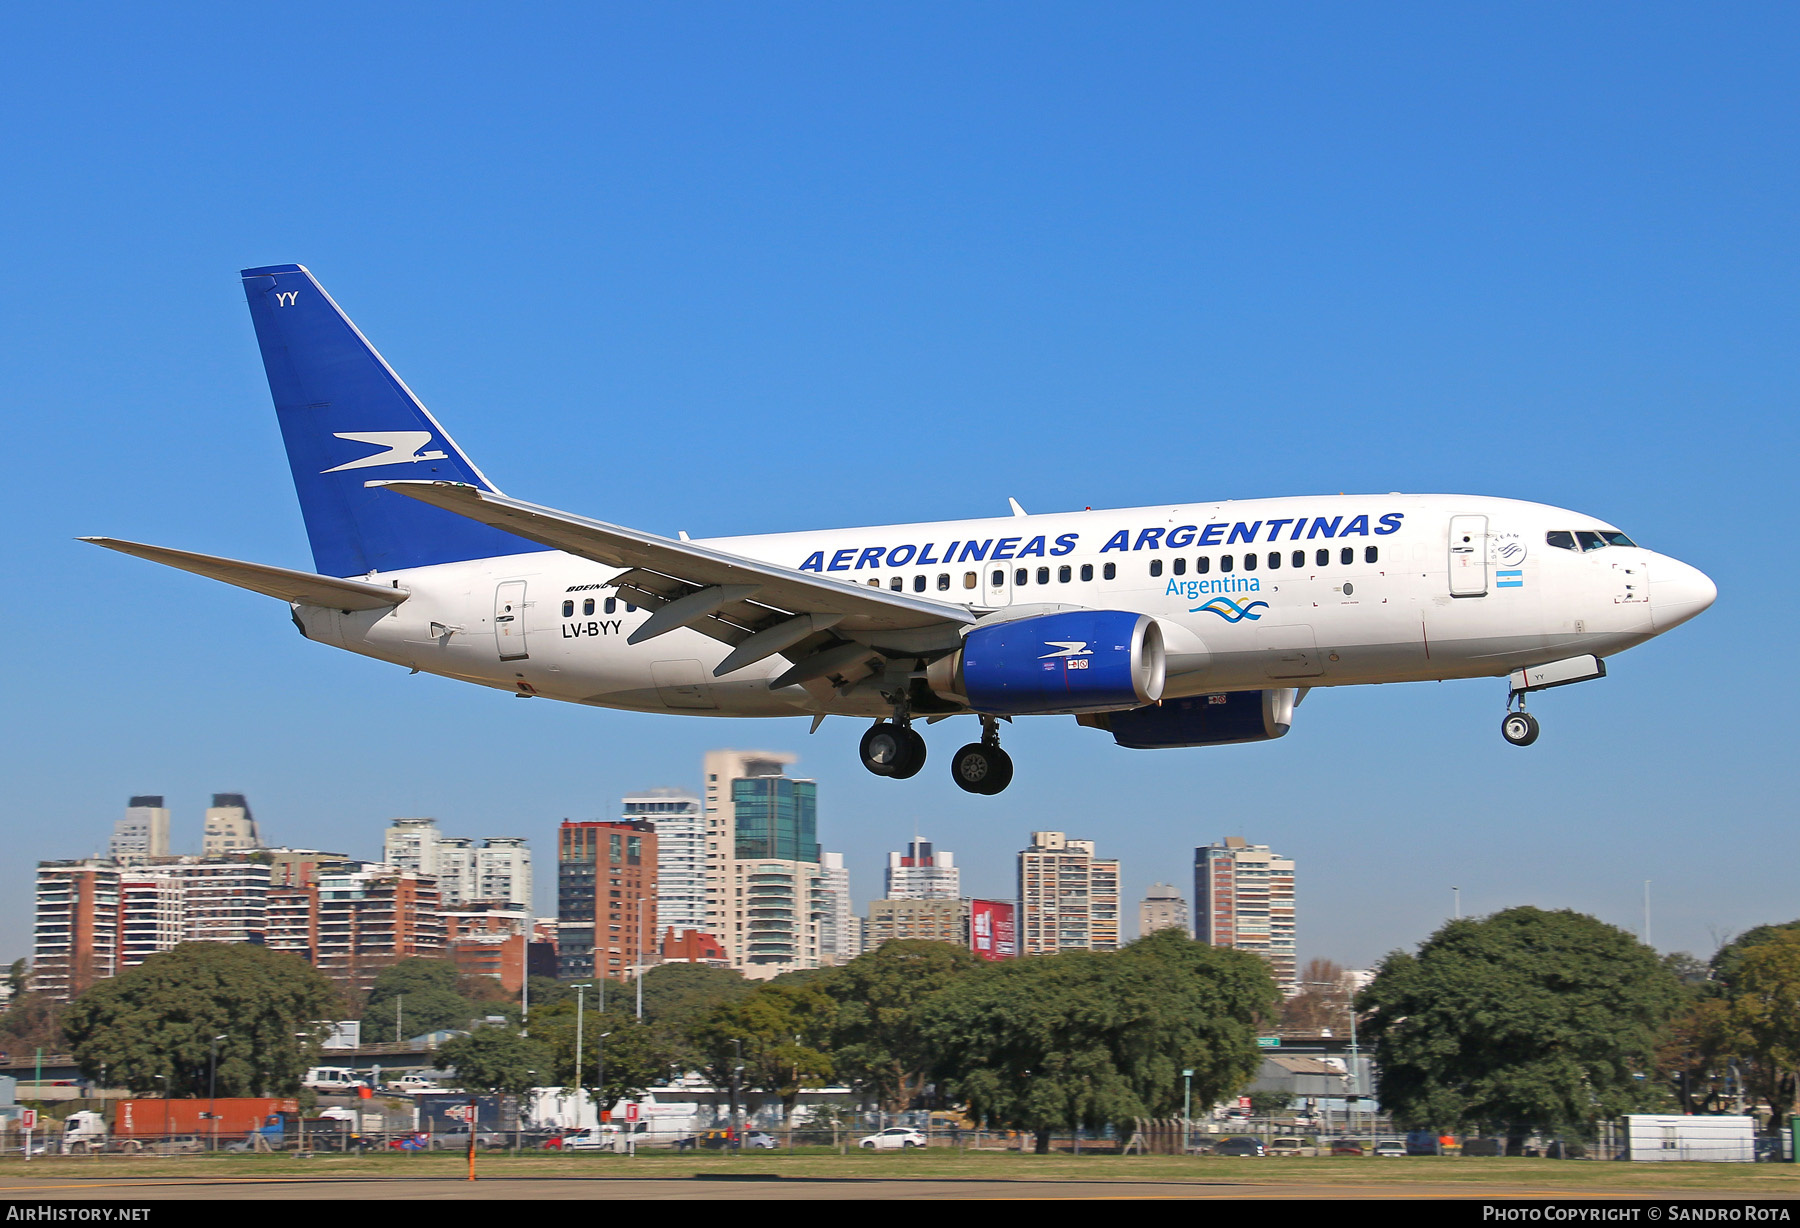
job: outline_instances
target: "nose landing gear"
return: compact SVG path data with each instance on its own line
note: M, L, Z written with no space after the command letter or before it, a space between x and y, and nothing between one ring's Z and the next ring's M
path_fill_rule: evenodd
M1521 709L1520 711L1507 713L1502 724L1502 733L1507 742L1516 746L1529 746L1537 740L1540 732L1539 724L1535 718Z
M1014 769L1011 758L998 744L998 722L992 717L982 716L982 741L966 745L957 751L952 760L952 777L956 784L967 792L983 795L997 795L1011 783Z

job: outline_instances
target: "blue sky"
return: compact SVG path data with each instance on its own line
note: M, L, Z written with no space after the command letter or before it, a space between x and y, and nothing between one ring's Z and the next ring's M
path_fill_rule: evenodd
M917 830L958 854L972 892L1006 897L1028 831L1061 828L1121 857L1132 898L1157 879L1191 890L1192 847L1237 834L1298 860L1302 952L1360 965L1423 938L1451 908L1574 907L1635 928L1650 879L1657 946L1706 952L1732 931L1795 917L1792 497L1796 386L1796 11L1780 5L823 5L40 7L7 15L0 388L14 441L0 519L16 614L3 724L0 956L28 953L32 863L100 849L129 793L164 792L190 846L210 791L246 791L270 839L373 856L389 816L435 814L452 833L531 836L549 909L555 822L607 816L626 791L696 783L709 746L793 749L820 784L822 840L847 854L859 905L879 891L881 855ZM1020 777L1000 799L963 796L942 770L958 732L939 726L925 773L906 784L869 778L854 762L857 723L697 721L530 703L327 651L296 636L280 604L76 543L100 533L292 566L311 565L235 271L290 260L308 264L480 465L513 495L665 533L722 534L998 514L1011 494L1034 511L1309 492L1448 490L1524 497L1587 510L1714 576L1722 596L1705 617L1614 661L1607 680L1542 696L1543 740L1524 753L1501 743L1499 681L1314 692L1290 737L1267 746L1128 752L1063 717L1019 722L1008 737Z

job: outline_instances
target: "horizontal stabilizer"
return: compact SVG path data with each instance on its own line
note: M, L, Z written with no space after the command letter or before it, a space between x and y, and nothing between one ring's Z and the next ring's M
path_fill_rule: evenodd
M85 537L80 540L207 577L285 601L346 610L374 610L396 606L408 599L407 591L359 581L333 578L299 571L102 537Z

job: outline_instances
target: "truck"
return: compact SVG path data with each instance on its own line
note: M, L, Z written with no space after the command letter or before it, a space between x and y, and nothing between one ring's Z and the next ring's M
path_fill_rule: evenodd
M295 1098L266 1097L178 1099L140 1098L117 1100L113 1128L114 1137L121 1142L149 1143L170 1135L197 1136L209 1140L216 1138L220 1144L239 1141L268 1125L270 1116L298 1114L299 1106Z

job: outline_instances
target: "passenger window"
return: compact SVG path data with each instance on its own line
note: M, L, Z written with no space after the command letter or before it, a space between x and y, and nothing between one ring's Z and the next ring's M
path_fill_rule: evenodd
M964 574L964 589L973 589L977 587L978 580L977 573L971 571Z
M1546 541L1549 546L1572 551L1577 549L1573 534L1568 531L1549 531L1546 535Z
M1267 564L1270 569L1278 569L1281 565L1281 553L1277 551L1268 553Z
M1153 559L1149 565L1149 573L1151 577L1160 577L1163 572L1163 562L1159 559Z
M595 613L595 599L591 598L584 599L583 606L583 614L590 616Z
M951 587L951 578L949 573L939 573L937 577L937 582L936 586L939 591L948 591Z
M1103 579L1108 580L1112 580L1116 578L1117 572L1116 562L1107 562L1103 568Z
M1254 552L1249 552L1244 556L1243 563L1244 570L1249 571L1254 571L1257 567L1258 557Z
M1037 583L1040 585L1047 585L1050 581L1050 569L1046 566L1037 568Z
M562 612L564 617L572 617L574 613L574 604L573 600L565 600L563 603L563 608Z
M1340 564L1347 566L1353 564L1354 560L1354 547L1343 547L1340 552Z
M922 574L914 576L913 591L919 593L925 592L927 587L927 577Z
M1015 586L1024 586L1029 584L1029 570L1025 568L1019 568L1015 570L1014 579Z
M1364 559L1365 563L1374 563L1378 561L1379 555L1379 548L1375 546L1371 545L1364 548Z
M1229 573L1234 570L1234 556L1230 554L1221 556L1220 565L1221 572Z
M901 592L904 588L904 577L898 576L890 577L889 586L890 591Z
M1305 550L1294 550L1292 554L1290 562L1292 567L1296 569L1304 568L1305 564Z
M1089 564L1085 564L1081 566L1080 577L1083 582L1091 582L1094 577L1093 565Z
M1329 549L1321 548L1316 551L1315 558L1315 565L1320 568L1327 567L1330 562L1330 554Z
M991 586L997 589L1005 586L1005 572L1001 569L997 569L992 572L990 580Z
M1061 565L1058 571L1058 583L1067 583L1071 581L1072 577L1072 568L1068 565Z
M1173 574L1178 576L1186 574L1187 564L1185 558L1177 557L1172 561L1172 570Z
M637 609L634 603L626 602L625 609L627 613L635 613Z
M879 578L870 578L867 582L868 586L878 588L879 590L881 583Z
M611 614L616 611L617 599L612 597L604 599L604 613Z
M1196 559L1195 564L1195 573L1202 575L1207 574L1210 570L1210 556L1201 556Z

